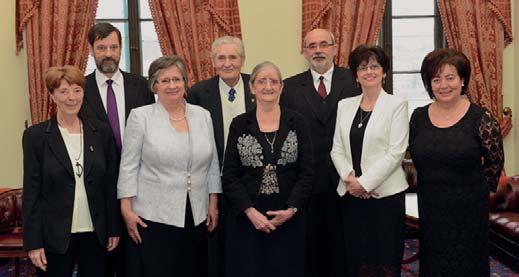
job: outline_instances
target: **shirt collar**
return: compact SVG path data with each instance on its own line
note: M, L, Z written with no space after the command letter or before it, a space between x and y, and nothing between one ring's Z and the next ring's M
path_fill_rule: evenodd
M219 78L219 86L221 93L223 93L227 94L231 88L231 87L227 85L224 80L220 77ZM239 79L237 83L234 87L235 90L238 91L240 89L243 84L243 82L241 74L240 73Z
M327 71L323 74L321 74L317 72L312 69L310 69L312 77L312 79L315 81L313 82L318 82L320 76L323 76L325 81L330 81L331 83L334 67L333 63L332 66L328 71Z
M120 70L117 70L112 77L113 78L108 78L102 73L98 70L96 68L95 73L95 75L96 81L99 87L106 85L106 81L109 79L113 80L113 84L118 85L122 85L123 79L123 78L122 74Z

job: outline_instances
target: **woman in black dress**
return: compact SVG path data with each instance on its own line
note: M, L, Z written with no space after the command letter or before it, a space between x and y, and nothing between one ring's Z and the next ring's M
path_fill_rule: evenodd
M412 116L410 126L410 149L412 158L418 173L418 205L420 217L420 276L489 276L488 246L488 193L496 190L497 182L503 167L504 157L499 125L487 110L470 103L465 95L470 78L470 63L466 56L460 52L450 49L437 49L426 56L422 64L421 73L424 85L434 102L424 107L416 109Z
M258 277L262 276L277 277L290 277L303 276L305 240L304 217L302 210L306 203L311 189L312 173L312 150L308 128L302 115L279 106L279 99L283 86L280 70L271 62L265 62L256 66L251 74L250 83L251 90L257 101L257 108L234 118L230 126L223 171L223 186L224 194L231 206L226 223L226 277Z
M337 119L331 156L340 178L337 190L338 194L343 196L342 213L344 217L344 224L347 276L400 276L400 272L404 242L405 197L404 190L408 187L401 164L408 144L408 118L407 101L386 93L381 86L389 66L389 59L380 47L361 45L351 52L349 59L349 65L362 91L361 95L341 100L338 105Z

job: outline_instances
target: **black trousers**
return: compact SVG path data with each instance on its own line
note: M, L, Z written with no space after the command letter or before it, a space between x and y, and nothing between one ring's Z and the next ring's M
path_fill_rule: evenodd
M129 236L126 228L124 222L121 224L122 228L121 235L119 243L117 247L113 250L107 253L106 257L105 276L107 277L111 277L115 276L120 277L127 277L125 256L126 250L127 240L129 240Z
M306 242L306 254L305 277L341 277L345 276L346 272L344 263L345 259L345 247L342 217L340 206L340 198L334 190L326 193L311 195L307 207L307 221L306 229L307 233Z
M155 277L173 276L190 277L207 277L207 258L208 254L207 241L207 229L205 221L194 227L193 217L188 198L187 203L185 221L185 228L144 220L147 226L146 228L138 227L142 240L141 244L137 244L130 242L127 250L129 255L128 260L135 261L138 265L131 272L130 276Z
M77 262L78 268L77 277L104 277L106 248L101 246L95 232L87 232L85 233L75 233L71 235L70 243L68 249L64 254L59 254L47 251L45 253L47 260L47 270L45 271L38 270L36 275L44 277L72 277L74 266Z

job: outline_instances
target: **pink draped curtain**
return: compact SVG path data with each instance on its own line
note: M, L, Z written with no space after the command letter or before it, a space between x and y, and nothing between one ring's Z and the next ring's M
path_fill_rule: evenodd
M47 120L53 112L54 108L44 84L44 74L50 66L75 65L84 71L88 57L88 51L87 32L94 23L98 0L17 0L16 7L16 25L17 53L23 46L23 34L25 30L25 42L27 53L30 107L32 122L34 124Z
M303 0L302 29L302 37L304 38L305 34L315 28L322 28L330 30L335 36L339 51L334 63L342 66L347 66L349 53L359 45L368 43L372 44L376 42L380 31L384 13L385 5L385 0Z
M213 40L221 36L228 35L241 37L241 31L239 13L237 0L149 0L150 6L155 27L158 35L160 47L164 55L177 55L182 57L187 64L190 84L214 76L215 72L211 62L210 51Z
M512 41L511 4L509 0L438 0L438 5L448 46L463 52L470 59L472 72L468 92L468 96L472 102L477 103L491 111L494 117L500 120L503 136L507 134L511 127L511 118L502 115L503 106L502 89L502 75L503 49Z

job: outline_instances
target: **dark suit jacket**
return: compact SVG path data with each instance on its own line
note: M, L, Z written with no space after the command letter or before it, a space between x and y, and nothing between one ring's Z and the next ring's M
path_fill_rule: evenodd
M225 164L223 172L223 191L231 205L231 213L235 215L241 214L246 209L255 205L259 189L261 185L266 164L264 160L267 151L270 151L270 146L261 132L256 117L256 110L254 109L233 119L230 127L225 156ZM280 196L286 205L284 208L291 206L301 209L305 206L312 187L313 170L312 147L310 132L303 116L296 112L282 107L279 126L274 144L274 152L275 170L278 183ZM261 147L262 152L258 152L251 150ZM298 139L294 141L294 133ZM295 145L296 149L292 149Z
M138 75L121 71L124 80L125 98L125 118L127 119L132 109L138 107L154 103L155 99L153 93L148 88L147 80L143 77ZM86 77L85 91L83 103L80 113L84 118L92 119L93 118L106 123L110 126L107 114L101 98L98 86L95 77L95 72L93 72Z
M55 253L65 253L69 245L71 230L75 185L74 171L63 139L57 125L57 120L54 118L45 122L29 127L23 134L24 166L23 191L23 209L24 247L25 251L42 248ZM117 173L116 151L112 133L108 126L98 121L83 120L83 137L84 181L91 216L94 228L102 248L106 247L109 237L120 235L120 215L116 193Z
M345 68L335 66L333 72L331 89L329 95L323 100L318 94L313 84L312 76L310 70L301 73L284 80L284 89L281 96L280 104L283 106L301 113L306 119L310 127L314 152L314 160L319 162L314 163L314 180L313 193L335 192L338 180L338 176L330 157L336 120L337 108L338 103L341 99L354 96L360 94L360 89L356 86L354 78L350 70Z
M200 106L206 109L210 112L212 118L214 129L215 139L219 160L220 166L223 166L224 146L224 136L223 123L222 108L219 87L219 76L215 76L215 77L196 83L188 90L187 101L192 104ZM249 84L250 74L241 74L244 86L245 100L245 111L249 111L255 107L255 101L250 91Z

